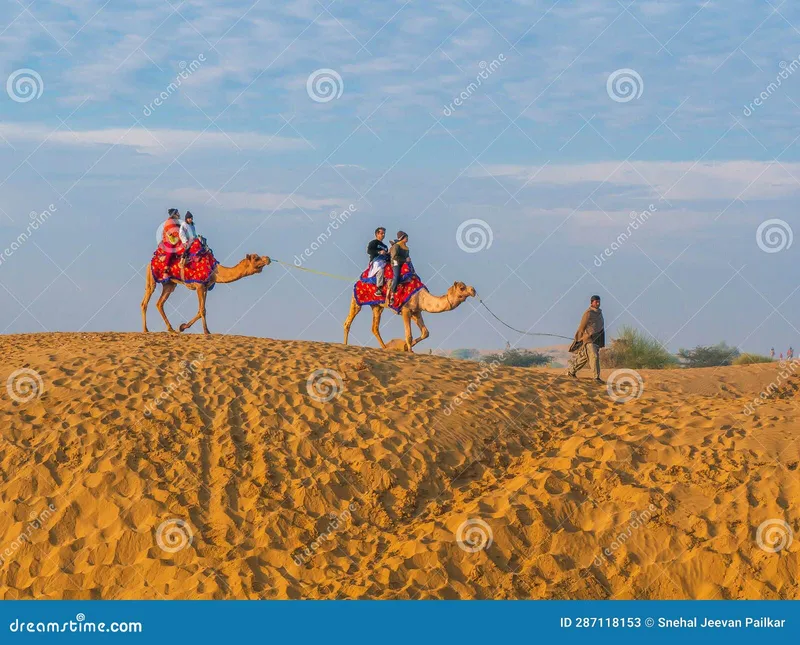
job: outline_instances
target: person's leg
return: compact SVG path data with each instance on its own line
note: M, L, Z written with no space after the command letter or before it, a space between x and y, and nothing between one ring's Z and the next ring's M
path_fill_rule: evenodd
M378 293L382 291L384 285L385 277L385 263L381 261L376 260L378 267L376 275L376 285Z
M594 379L600 379L600 367L599 346L593 343L589 343L587 346L587 353L589 366L594 375Z

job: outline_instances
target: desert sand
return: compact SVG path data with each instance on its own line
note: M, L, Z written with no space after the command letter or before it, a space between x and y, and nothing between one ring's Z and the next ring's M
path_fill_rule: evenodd
M800 369L750 416L743 409L778 374L777 364L702 370L640 371L644 386L640 398L615 402L601 383L563 378L555 371L500 367L481 377L482 365L424 354L412 355L322 343L281 341L246 337L117 333L60 333L0 336L0 598L186 599L191 598L701 598L800 598L800 442ZM784 521L795 538L775 552L760 546L759 526ZM307 383L318 369L330 371Z

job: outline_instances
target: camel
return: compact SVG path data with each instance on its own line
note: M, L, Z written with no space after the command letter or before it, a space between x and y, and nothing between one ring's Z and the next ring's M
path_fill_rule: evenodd
M429 337L429 332L423 321L422 312L435 313L450 311L456 308L468 298L476 296L476 290L462 282L455 282L443 296L434 296L425 288L421 289L406 302L401 309L405 331L405 351L411 352L414 346ZM384 309L383 305L376 304L371 306L373 315L372 331L382 348L387 348L387 344L383 340L380 333L380 321ZM352 297L349 314L344 324L344 345L348 344L349 332L353 321L362 308ZM412 319L420 330L420 337L414 340L411 328Z
M197 315L190 321L179 326L179 331L182 332L191 327L198 319L202 319L203 330L205 334L210 334L206 320L206 297L209 288L215 284L234 282L242 278L260 273L271 261L269 257L255 254L249 254L234 267L226 267L218 264L207 283L186 283L174 277L168 282L162 284L162 292L157 302L156 306L167 327L167 332L175 332L168 319L164 310L164 305L178 284L182 284L186 287L197 292L199 306ZM155 290L157 284L148 262L145 292L141 307L143 331L148 332L146 317L148 303Z

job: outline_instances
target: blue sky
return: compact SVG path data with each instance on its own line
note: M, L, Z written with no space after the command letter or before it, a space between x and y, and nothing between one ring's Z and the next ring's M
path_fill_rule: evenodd
M232 264L251 251L290 262L325 231L332 213L353 205L356 213L306 260L307 267L355 278L365 264L364 248L376 225L407 230L416 267L433 292L442 292L456 279L472 284L495 311L516 327L570 335L592 292L601 294L610 329L633 323L674 349L725 340L754 352L800 344L797 268L799 243L788 244L798 226L800 69L800 9L790 2L598 1L428 2L230 2L138 0L122 3L21 0L0 8L0 55L5 91L0 98L0 265L0 332L138 330L144 269L167 207L191 210L222 263ZM213 290L208 307L212 332L340 342L352 285L274 265L258 276ZM509 333L470 301L456 312L427 317L432 335L422 348L550 344ZM465 253L456 233L466 220L476 220L492 244ZM195 294L179 289L167 308L174 325L194 316ZM50 203L53 214L12 251L11 244ZM375 345L364 314L352 329L354 343ZM400 336L400 319L387 316L385 338ZM630 231L631 214L652 207L643 225ZM150 329L163 328L153 307Z

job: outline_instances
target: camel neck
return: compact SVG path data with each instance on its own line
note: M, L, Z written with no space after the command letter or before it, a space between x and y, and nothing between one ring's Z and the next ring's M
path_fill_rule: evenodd
M438 313L452 310L458 306L458 302L452 302L448 293L441 296L435 296L426 289L423 289L420 293L420 306L423 311L434 313Z

